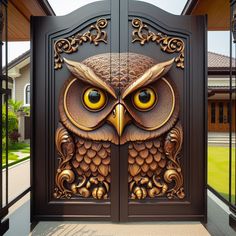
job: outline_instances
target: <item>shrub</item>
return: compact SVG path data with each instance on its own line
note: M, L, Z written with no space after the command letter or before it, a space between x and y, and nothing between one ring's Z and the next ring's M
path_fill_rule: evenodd
M6 148L6 137L3 137L2 140L2 148L5 152Z
M16 130L15 130L9 134L9 136L11 143L15 143L18 142L18 139L20 136L19 132Z
M9 109L8 112L8 132L9 134L13 132L13 131L18 129L18 121L17 116L14 111L13 111ZM7 136L6 135L6 106L5 103L2 107L2 123L3 137Z
M13 110L9 109L8 110L8 131L9 137L11 133L18 130L18 120L17 116ZM4 151L6 148L6 105L5 103L2 107L2 131L3 149Z
M28 144L24 142L18 142L14 143L9 143L9 149L12 150L18 150L22 149L29 148L29 144Z

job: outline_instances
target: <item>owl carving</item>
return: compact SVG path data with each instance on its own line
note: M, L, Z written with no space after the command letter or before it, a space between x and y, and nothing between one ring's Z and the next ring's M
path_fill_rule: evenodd
M181 199L184 197L183 180L179 157L182 145L182 127L178 120L179 108L179 100L177 90L168 73L174 61L173 59L159 63L148 56L132 53L107 53L90 57L80 63L63 58L72 76L64 84L59 97L59 108L60 124L56 133L56 144L60 159L56 177L56 186L54 196L58 198L85 197L92 197L98 199L104 199L109 198L111 178L111 169L110 164L112 156L111 149L111 143L118 145L128 144L127 156L129 177L128 181L130 198L137 199L153 198L163 196L171 199L177 197Z

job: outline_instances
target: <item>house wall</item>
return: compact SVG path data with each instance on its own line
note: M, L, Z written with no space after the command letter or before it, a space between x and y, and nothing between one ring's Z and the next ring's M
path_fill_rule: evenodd
M229 75L208 75L208 86L230 86L230 84ZM235 86L235 83L234 80L232 86Z
M28 64L20 70L20 74L21 74L19 77L15 78L15 100L20 101L22 101L25 106L24 96L25 88L26 85L30 83L30 65Z

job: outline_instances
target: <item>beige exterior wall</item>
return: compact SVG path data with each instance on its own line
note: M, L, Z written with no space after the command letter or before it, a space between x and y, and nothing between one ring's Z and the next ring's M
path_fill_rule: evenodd
M25 93L25 89L26 85L30 83L30 66L29 64L27 65L21 69L20 70L20 76L14 79L15 85L15 100L20 101L22 101L25 106L25 97L24 99Z

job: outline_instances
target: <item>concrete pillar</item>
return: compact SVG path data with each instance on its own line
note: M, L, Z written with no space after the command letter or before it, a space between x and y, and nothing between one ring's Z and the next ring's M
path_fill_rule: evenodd
M24 141L25 137L25 117L26 113L22 111L18 111L17 113L18 121L18 131L20 135L19 140L20 141Z

